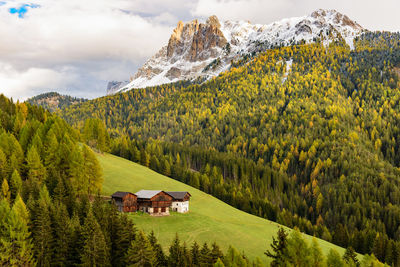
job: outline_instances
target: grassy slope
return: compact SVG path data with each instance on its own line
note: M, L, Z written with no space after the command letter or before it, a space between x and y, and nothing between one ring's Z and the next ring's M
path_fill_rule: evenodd
M98 158L104 170L103 194L109 195L117 191L137 192L141 189L180 191L189 191L192 196L190 203L190 212L186 214L179 214L175 213L167 217L151 217L147 215L131 215L137 226L147 232L153 230L163 246L169 245L177 232L180 238L188 244L195 240L202 243L206 241L209 243L215 241L225 250L228 245L232 245L252 258L258 257L263 260L267 260L263 253L276 234L279 224L249 214L236 209L205 193L187 185L157 173L143 166L112 155L99 155ZM343 249L320 239L320 245L325 255L331 247L336 249L340 254L344 253ZM306 236L310 242L312 237Z

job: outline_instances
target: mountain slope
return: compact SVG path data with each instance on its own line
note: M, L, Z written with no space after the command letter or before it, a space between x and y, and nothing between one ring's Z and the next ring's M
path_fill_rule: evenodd
M154 230L158 239L164 247L170 245L177 232L180 238L189 245L194 241L211 243L215 241L225 249L228 245L232 245L253 259L257 257L263 260L269 260L263 254L272 240L272 236L276 236L279 225L275 223L246 213L236 209L209 195L197 189L157 173L145 167L118 157L106 154L102 155L98 154L97 157L104 171L103 194L110 195L116 191L125 191L136 192L142 189L155 189L175 191L189 191L192 196L190 203L190 212L186 214L173 214L168 217L151 217L147 215L131 215L138 228L143 229L147 232ZM332 247L342 254L345 250L323 240L318 240L325 255ZM305 235L310 243L312 237Z
M302 45L268 50L244 65L236 67L200 85L170 84L128 92L93 100L65 110L63 115L70 122L78 125L88 117L97 117L104 121L114 135L125 134L134 140L130 143L124 137L113 152L151 167L174 178L199 188L244 211L290 226L297 226L304 231L345 246L351 246L361 253L381 252L377 257L383 262L392 251L391 247L400 245L400 179L400 129L400 80L392 69L400 64L400 34L366 32L356 39L354 51L340 43L334 43L327 47L320 44ZM379 250L380 243L390 249Z
M53 112L54 111L58 109L62 109L70 106L75 104L82 103L87 101L87 99L73 97L65 95L62 95L58 93L54 92L48 92L50 93L46 93L38 95L27 100L25 101L33 105L41 106Z
M273 47L291 45L304 42L308 43L320 40L325 42L344 39L353 48L353 39L361 33L363 28L346 16L334 10L318 10L309 15L286 19L266 25L254 24L243 21L230 21L220 22L216 16L210 16L204 24L197 20L184 24L181 20L169 39L168 45L161 48L159 52L146 62L137 72L129 83L120 83L116 86L108 87L107 93L111 94L116 92L173 82L180 80L191 80L197 78L208 79L230 68L231 62Z

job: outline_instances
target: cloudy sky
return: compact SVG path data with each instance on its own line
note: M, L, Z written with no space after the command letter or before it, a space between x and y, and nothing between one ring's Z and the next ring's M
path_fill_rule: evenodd
M128 80L145 61L167 43L171 32L179 20L188 21L194 18L203 19L214 14L221 19L248 20L252 22L266 24L287 17L306 15L319 8L336 9L370 30L379 30L400 31L400 21L397 14L400 7L400 0L279 0L170 0L32 0L28 1L14 0L0 0L0 92L15 99L25 99L43 92L54 91L75 96L90 98L101 96L105 94L107 82L111 80Z

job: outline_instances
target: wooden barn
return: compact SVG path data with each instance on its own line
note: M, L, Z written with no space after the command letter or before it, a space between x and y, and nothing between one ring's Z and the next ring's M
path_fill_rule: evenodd
M170 207L172 211L175 211L181 213L185 213L189 211L189 201L191 196L190 193L185 191L186 192L167 191L166 193L173 197L173 200Z
M136 192L138 205L138 210L149 213L150 215L161 216L169 215L169 208L173 200L173 197L163 191L159 190L141 190Z
M119 211L128 212L136 212L138 208L138 204L137 197L135 194L128 192L123 192L119 191L114 193L111 197L117 207Z

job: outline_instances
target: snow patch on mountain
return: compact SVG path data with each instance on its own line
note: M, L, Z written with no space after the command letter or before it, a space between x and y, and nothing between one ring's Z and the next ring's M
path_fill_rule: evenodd
M315 42L319 39L326 44L335 39L342 39L353 49L353 39L360 35L364 29L346 16L334 10L324 10L320 9L307 16L284 19L267 25L255 24L245 21L227 21L220 23L216 16L211 16L206 22L201 23L196 20L185 24L180 21L170 38L168 45L161 48L159 52L146 62L131 79L129 83L106 90L108 95L136 88L141 88L179 81L195 79L201 77L207 79L215 76L224 71L228 70L233 60L237 60L246 55L257 53L273 47ZM290 66L289 61L286 66Z

